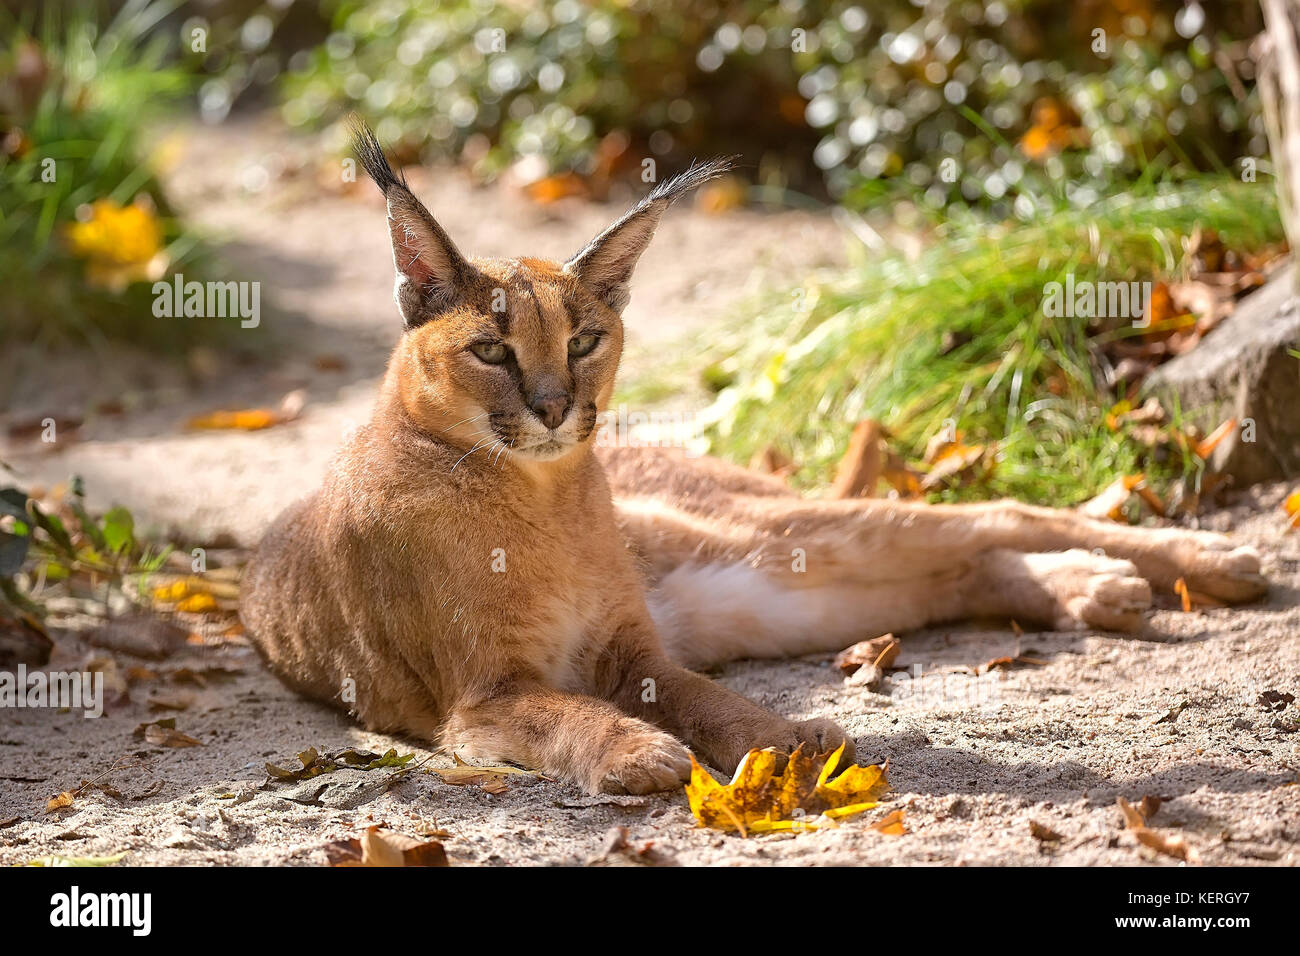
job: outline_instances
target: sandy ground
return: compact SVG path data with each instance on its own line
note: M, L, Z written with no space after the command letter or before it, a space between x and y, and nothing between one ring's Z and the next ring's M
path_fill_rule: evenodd
M826 657L734 664L716 676L729 686L790 717L833 717L855 736L860 762L889 760L892 790L880 808L832 830L744 839L696 829L682 795L588 798L570 786L516 776L502 794L444 783L427 768L450 763L414 742L374 734L278 685L246 647L186 647L158 661L92 647L76 631L58 635L54 669L78 670L88 658L112 658L132 679L128 695L99 720L51 710L0 710L0 865L47 855L87 856L129 851L128 862L143 864L321 864L326 844L376 822L410 835L439 830L454 864L569 864L1137 864L1178 865L1125 835L1115 798L1164 800L1151 824L1183 834L1208 865L1300 863L1300 735L1295 704L1275 713L1259 696L1271 690L1300 695L1300 534L1286 535L1279 505L1287 488L1254 488L1202 523L1259 546L1273 588L1267 601L1244 608L1182 613L1168 600L1139 635L1013 633L1001 623L934 629L905 636L899 674L873 692L845 685ZM203 225L228 239L230 260L264 279L304 349L285 361L224 370L196 384L162 369L132 388L128 415L87 421L81 441L5 453L28 482L52 483L79 471L96 503L127 502L144 521L202 539L249 541L277 509L314 483L342 432L364 416L397 324L379 206L359 197L296 198L243 188L245 167L278 163L297 147L260 128L239 132L189 131L189 150L205 160L188 170L178 199ZM635 341L651 355L678 334L704 328L760 284L838 260L844 240L832 222L805 213L708 216L684 208L675 212L643 263L628 320ZM564 255L600 226L613 210L581 203L540 211L499 188L470 192L448 172L419 189L466 250ZM341 771L298 784L266 783L265 761L288 767L306 747L396 749L431 762L408 773ZM178 424L197 410L274 401L292 386L309 390L307 414L294 424L256 434L186 435ZM114 388L110 372L93 375L48 374L13 393L13 414L80 410ZM132 735L138 724L170 714L202 747L158 748ZM68 809L46 813L48 798L97 778L113 789L85 791ZM1046 664L980 673L981 663L1016 653L1042 658ZM609 830L626 826L634 851L652 840L655 854L606 850ZM908 834L878 835L868 824L903 808ZM1031 819L1058 832L1064 839L1045 845L1030 835ZM345 356L343 372L321 372L314 361L321 354ZM179 682L189 671L206 675L206 686Z

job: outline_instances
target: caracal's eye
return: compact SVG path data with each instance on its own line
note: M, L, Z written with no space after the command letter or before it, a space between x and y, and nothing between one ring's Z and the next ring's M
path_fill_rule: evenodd
M588 333L575 336L568 341L568 352L571 357L580 357L589 354L595 347L599 339L599 335L592 333Z
M497 342L491 343L479 343L471 346L471 351L482 361L488 364L501 364L508 357L508 349L504 344Z

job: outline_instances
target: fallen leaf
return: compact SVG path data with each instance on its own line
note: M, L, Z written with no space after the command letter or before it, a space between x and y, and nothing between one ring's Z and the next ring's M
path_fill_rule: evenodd
M846 451L837 468L835 479L827 497L834 499L841 499L857 497L873 497L885 465L883 441L885 431L879 422L872 420L864 420L855 425Z
M1184 579L1180 577L1176 580L1174 588L1175 593L1180 599L1183 612L1191 612L1194 608L1203 607L1222 608L1228 605L1212 597L1188 588Z
M75 799L75 793L71 791L65 791L48 800L46 808L46 813L50 813L73 806Z
M1041 666L1046 665L1048 661L1038 658L1020 655L996 657L976 667L976 673L981 676L993 670L1010 669L1019 666Z
M194 698L191 694L179 693L170 694L166 693L155 693L148 699L148 706L155 711L171 710L176 711L183 711L189 709L194 704Z
M1300 527L1300 491L1296 491L1287 497L1284 503L1284 510L1290 518L1289 525L1289 530L1294 530Z
M1033 837L1041 842L1059 842L1064 839L1063 835L1045 825L1033 820L1029 820L1029 828Z
M202 742L176 729L176 718L172 717L139 724L133 732L133 737L142 740L155 746L180 747L203 746Z
M870 829L874 830L888 836L901 836L908 832L904 823L904 813L903 809L897 809L888 814L880 820L870 825Z
M1122 509L1135 493L1157 515L1164 516L1166 509L1165 504L1156 493L1147 487L1143 473L1118 477L1099 494L1078 506L1076 510L1083 515L1097 519L1107 519L1122 523L1129 523Z
M305 404L306 392L300 389L287 393L278 409L263 408L238 410L223 410L190 418L185 426L191 430L232 430L255 431L290 422L299 417Z
M155 606L172 604L171 610L184 613L207 614L216 612L236 610L239 596L238 585L232 582L195 576L187 576L156 587L152 590L152 598Z
M452 753L455 766L451 768L427 768L428 772L439 775L446 784L454 786L479 786L488 793L498 794L508 789L507 776L511 774L533 774L520 768L505 766L474 766L465 762L458 754Z
M836 825L817 819L824 816L829 822L877 807L874 797L887 786L886 767L851 765L831 780L843 752L843 745L829 755L809 755L801 745L788 759L782 773L775 773L779 760L786 756L773 749L751 750L742 760L729 784L720 784L692 759L692 773L686 791L692 813L701 825L747 836L751 833L807 829Z
M1194 450L1196 455L1202 459L1208 459L1218 445L1229 435L1233 432L1237 425L1237 419L1230 418L1221 423L1212 433L1203 440L1196 444Z
M1148 794L1143 796L1141 800L1138 808L1144 820L1150 820L1159 810L1163 802L1160 797Z
M1161 716L1153 722L1153 725L1158 724L1175 721L1178 717L1189 705L1189 701L1185 699L1178 702Z
M1125 828L1142 844L1158 852L1195 864L1200 862L1199 854L1186 840L1182 834L1175 834L1148 828L1144 816L1126 800L1122 797L1117 797L1117 801L1125 820Z
M886 669L892 666L897 658L902 645L891 632L878 637L856 643L838 653L834 660L834 665L846 676L851 676L863 666L874 666L881 669Z
M46 856L27 861L26 866L47 867L100 867L113 866L127 856L127 850L114 855L99 857L74 857Z
M383 768L402 768L414 758L414 754L399 755L394 748L381 755L368 751L350 748L321 754L314 746L297 754L301 767L289 770L270 763L264 765L269 776L277 780L288 781L301 781L338 770L341 766L366 771Z
M324 849L331 866L392 867L445 867L450 865L442 843L435 840L422 841L376 826L369 826L359 839L351 838L326 845Z
M796 470L796 466L788 456L774 445L768 444L755 453L749 464L750 469L781 478L787 478Z
M1273 689L1264 690L1258 697L1257 701L1266 710L1273 713L1280 713L1296 700L1295 695L1278 691Z

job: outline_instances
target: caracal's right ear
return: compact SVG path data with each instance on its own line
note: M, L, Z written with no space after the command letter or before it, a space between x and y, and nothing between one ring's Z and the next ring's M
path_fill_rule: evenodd
M391 168L374 133L364 122L354 116L350 120L354 149L367 173L383 193L387 201L388 220L396 273L395 298L407 329L414 328L458 300L475 271L426 208L409 189L403 177Z
M637 261L648 245L663 214L676 199L698 186L730 170L735 157L693 164L684 172L657 185L644 199L567 261L564 266L564 271L575 276L593 293L617 313L621 313L630 299L630 280Z

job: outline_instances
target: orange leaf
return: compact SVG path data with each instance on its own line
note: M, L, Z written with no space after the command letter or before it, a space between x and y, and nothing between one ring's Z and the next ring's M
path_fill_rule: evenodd
M893 811L869 827L885 836L901 836L908 832L904 822L904 812L901 808Z
M1285 500L1283 508L1290 517L1289 529L1293 530L1300 527L1300 491L1296 491Z
M1211 434L1195 446L1195 452L1201 459L1207 459L1218 445L1236 428L1237 422L1236 418L1230 418L1221 423Z

